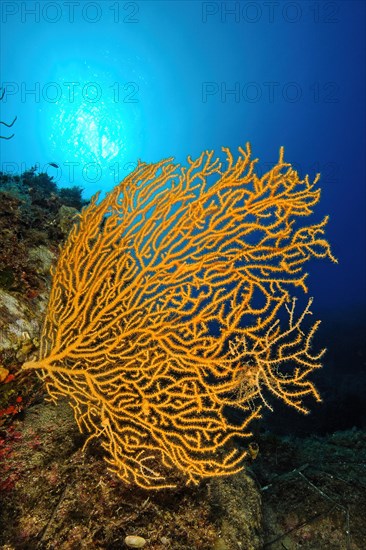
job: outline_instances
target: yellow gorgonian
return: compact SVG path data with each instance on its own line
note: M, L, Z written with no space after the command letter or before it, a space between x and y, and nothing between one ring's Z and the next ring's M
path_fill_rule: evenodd
M321 365L322 351L316 354L311 351L311 341L318 323L306 328L304 319L310 312L310 300L300 312L295 306L295 291L307 291L304 264L313 257L335 259L323 234L327 219L312 225L300 224L319 201L318 175L312 183L308 177L302 178L284 159L281 147L278 163L261 177L256 174L248 143L235 161L229 149L222 149L226 154L225 165L208 150L184 167L167 159L154 164L141 163L100 202L97 195L82 212L60 253L42 334L39 358L25 364L24 369L35 369L44 380L50 397L67 396L72 406L79 429L102 442L110 468L125 482L153 489L175 486L178 477L195 484L205 477L233 474L241 469L246 452L228 444L236 437L249 437L249 423L260 416L261 407L268 402L268 390L291 406L305 413L303 398L311 393L319 401L319 395L308 375ZM237 410L235 422L227 411Z

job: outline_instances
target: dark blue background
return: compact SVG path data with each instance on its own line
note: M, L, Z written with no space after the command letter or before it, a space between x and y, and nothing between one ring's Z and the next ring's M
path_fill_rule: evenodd
M2 7L2 82L8 92L1 105L1 119L10 121L16 113L15 137L9 142L1 141L1 169L18 172L35 164L54 175L60 185L83 185L87 198L98 189L108 190L134 166L137 158L150 162L173 155L180 163L206 149L236 148L250 140L254 155L260 158L260 170L277 162L279 146L285 145L285 158L296 166L302 175L321 172L322 200L312 221L319 221L326 214L331 214L327 235L340 264L334 265L330 261L314 262L309 266L310 295L315 297L313 310L316 316L324 319L321 337L329 350L323 383L327 400L332 400L332 389L351 397L364 391L365 356L363 331L365 327L365 92L365 1L325 2L296 1L292 2L81 2L72 15L63 2L4 2ZM350 424L364 422L364 409L360 410ZM71 100L67 82L75 82L75 96ZM68 166L71 161L76 163L72 178ZM98 163L100 171L95 170L86 163ZM57 161L59 170L46 165ZM85 88L88 81L96 84Z

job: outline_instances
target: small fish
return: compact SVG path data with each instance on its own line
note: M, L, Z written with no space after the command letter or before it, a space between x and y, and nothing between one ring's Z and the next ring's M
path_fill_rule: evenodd
M55 164L57 163L50 162L49 165L55 168L59 168L59 165Z

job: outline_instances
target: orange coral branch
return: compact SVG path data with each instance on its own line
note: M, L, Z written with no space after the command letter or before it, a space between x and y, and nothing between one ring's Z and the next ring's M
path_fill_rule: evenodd
M245 451L227 450L227 444L235 437L247 437L249 423L260 416L264 388L304 413L303 396L310 394L319 400L318 392L306 376L319 366L322 353L312 355L310 343L318 323L305 335L302 327L305 316L310 313L310 303L295 321L293 293L297 286L307 291L303 266L312 257L335 259L323 235L327 219L315 225L297 227L297 218L310 215L320 196L320 190L306 178L302 181L289 164L284 162L282 147L278 164L260 178L255 173L249 143L236 161L226 148L227 168L208 151L195 160L188 157L188 167L172 164L172 158L149 165L142 163L98 204L98 194L83 211L61 252L53 277L53 285L42 335L39 359L25 364L24 369L36 369L45 380L50 397L66 396L70 399L79 428L102 441L110 467L126 482L150 488L175 486L177 473L183 475L187 483L196 483L204 477L234 474L241 469ZM237 425L228 420L227 407L237 407L242 419ZM287 306L288 328L282 326L280 312Z

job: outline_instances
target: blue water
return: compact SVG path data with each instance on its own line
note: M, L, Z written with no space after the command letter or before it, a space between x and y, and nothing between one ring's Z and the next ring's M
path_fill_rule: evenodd
M317 222L326 214L331 214L327 236L340 263L314 262L310 265L310 294L315 296L314 311L346 320L365 307L365 58L365 2L155 2L81 2L73 10L62 2L2 2L1 77L7 93L1 105L1 120L11 120L17 114L14 139L7 141L1 140L1 168L6 171L19 172L34 165L54 176L60 186L82 185L88 198L98 189L108 190L134 167L138 158L150 162L173 155L180 163L206 149L214 149L219 153L222 145L234 149L249 140L262 169L277 162L279 146L285 145L285 158L296 166L302 174L321 172L322 200L314 217ZM49 166L48 162L57 162L59 169Z

